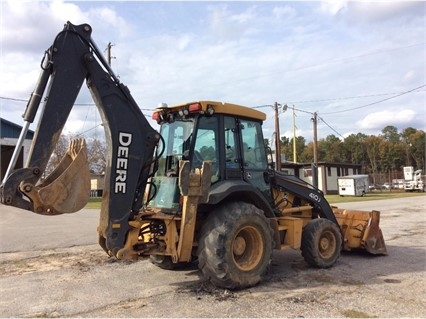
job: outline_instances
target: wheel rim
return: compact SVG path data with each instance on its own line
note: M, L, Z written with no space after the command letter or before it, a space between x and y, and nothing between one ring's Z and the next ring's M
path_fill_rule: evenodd
M262 258L263 254L263 239L260 232L256 228L249 226L243 228L238 232L233 241L232 247L233 251L233 258L236 266L240 269L244 271L249 271L255 269L259 263Z
M336 246L337 244L336 239L334 235L331 231L326 231L321 234L321 236L319 242L318 249L320 254L322 258L326 259L331 258L334 254L336 250Z

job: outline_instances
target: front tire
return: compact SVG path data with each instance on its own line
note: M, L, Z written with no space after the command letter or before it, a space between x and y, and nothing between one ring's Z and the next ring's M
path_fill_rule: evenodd
M340 230L338 226L330 220L320 218L318 219L314 219L308 222L304 228L302 234L302 246L301 244L302 255L307 263L318 268L330 268L337 260L339 258L342 247L342 238Z
M251 204L243 202L233 202L224 205L212 211L203 225L198 243L198 256L199 266L204 280L208 280L218 287L229 289L241 289L250 287L259 283L264 275L268 270L271 261L273 245L272 236L272 230L268 221L261 210Z
M169 270L176 270L185 269L183 268L189 267L190 263L184 262L173 263L172 260L170 256L158 255L150 255L150 259L151 263L158 267L162 269Z

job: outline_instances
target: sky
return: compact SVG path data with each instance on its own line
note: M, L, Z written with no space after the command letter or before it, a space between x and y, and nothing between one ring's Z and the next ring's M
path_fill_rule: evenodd
M221 101L253 107L268 114L264 126L264 137L272 141L274 134L274 110L272 106L276 101L280 106L279 120L281 136L292 138L294 121L297 136L303 136L309 143L313 138L313 112L318 114L318 139L333 135L343 138L351 134L379 135L386 125L396 126L400 132L407 127L426 130L426 2L404 1L371 2L367 1L295 1L165 1L14 1L0 1L0 116L19 125L24 124L21 116L38 79L41 59L67 21L77 24L88 23L93 27L92 37L99 48L104 49L112 42L112 68L122 83L129 87L132 95L153 127L160 128L151 119L152 111L161 103L172 105L200 100ZM103 134L100 118L86 87L84 86L69 117L63 133L89 136Z

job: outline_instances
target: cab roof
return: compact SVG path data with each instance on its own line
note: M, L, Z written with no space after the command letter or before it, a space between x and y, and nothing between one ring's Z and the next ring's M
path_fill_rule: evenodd
M166 108L158 108L157 111L167 109L171 111L177 110L181 108L190 108L191 106L195 106L199 105L198 108L200 108L198 112L207 112L208 108L213 108L214 112L217 113L233 115L240 115L245 117L259 120L264 121L266 118L266 114L260 111L245 106L229 103L214 101L196 101L192 102L170 106Z

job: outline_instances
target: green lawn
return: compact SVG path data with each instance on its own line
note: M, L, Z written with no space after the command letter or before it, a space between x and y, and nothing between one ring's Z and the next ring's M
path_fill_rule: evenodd
M385 190L381 191L375 191L368 193L363 197L350 196L328 195L325 196L328 202L333 204L337 203L348 202L352 202L374 200L387 199L396 198L418 196L426 196L426 193L412 192L394 191ZM101 205L101 197L95 197L94 198L90 198L88 203L85 208L99 209Z
M425 196L426 193L418 192L408 192L392 190L393 191L386 190L381 191L373 191L367 194L363 197L350 196L330 195L325 196L328 202L332 203L353 202L363 201L376 200L407 197L418 196Z
M99 209L101 206L101 202L102 198L100 197L91 197L90 196L89 201L85 207L85 208L94 209Z

